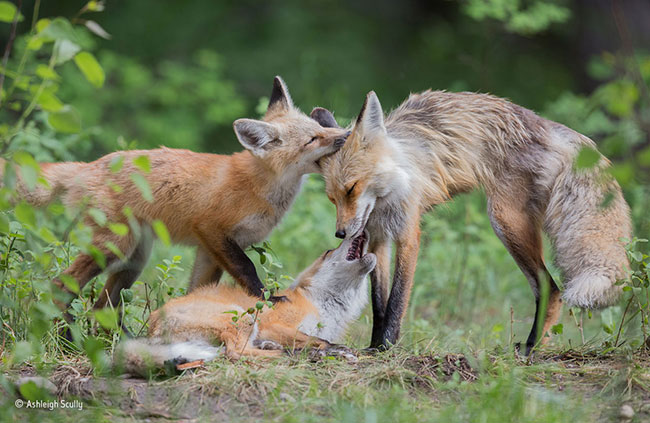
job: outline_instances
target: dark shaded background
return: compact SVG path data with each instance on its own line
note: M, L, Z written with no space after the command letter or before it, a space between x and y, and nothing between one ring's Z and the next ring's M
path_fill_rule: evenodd
M580 0L567 2L573 14L567 24L554 24L540 34L525 36L503 31L503 23L490 20L476 21L461 11L462 1L331 1L216 1L200 0L176 1L140 0L136 1L107 1L106 10L94 17L113 37L109 41L97 41L98 58L107 71L107 84L100 94L81 82L74 88L64 87L64 99L81 109L86 127L97 123L111 129L103 131L95 148L80 147L84 157L93 158L116 147L116 137L123 136L126 141L137 140L140 147L153 147L161 144L215 152L239 150L229 124L232 118L255 115L260 96L268 95L273 75L283 75L297 104L307 112L316 104L334 109L338 117L351 118L357 113L366 92L375 89L387 110L397 105L410 93L428 88L490 92L538 111L564 92L589 93L598 84L586 74L587 64L592 56L621 49L621 40L612 13L611 0ZM196 66L198 53L207 51L215 53L216 66L188 79L207 80L211 77L232 84L229 95L241 102L216 116L200 116L212 98L219 102L220 90L203 100L171 101L148 98L148 93L164 87L170 78L169 65L179 73ZM634 47L650 46L650 2L643 0L619 1ZM85 2L64 0L42 4L40 16L73 16ZM123 80L137 78L137 69L149 75L143 94ZM212 93L200 84L186 90L179 86L166 94L176 100L193 91ZM136 118L152 120L149 124L131 122ZM31 6L26 4L23 10L28 17ZM18 31L28 30L27 19Z

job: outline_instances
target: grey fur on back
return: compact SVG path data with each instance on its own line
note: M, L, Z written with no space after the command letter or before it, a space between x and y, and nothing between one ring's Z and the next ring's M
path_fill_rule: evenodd
M622 238L629 238L631 233L629 210L618 184L605 171L609 163L604 157L596 168L588 170L574 170L575 157L583 146L596 147L592 140L560 124L541 118L531 111L500 98L485 94L427 91L411 96L387 117L385 125L390 141L394 142L403 156L401 162L415 183L411 184L424 209L447 200L456 194L483 186L490 201L521 201L529 217L548 234L555 248L557 266L561 270L564 282L563 300L570 306L598 308L610 305L616 300L621 290L616 281L625 277L628 262ZM522 193L528 197L521 200Z

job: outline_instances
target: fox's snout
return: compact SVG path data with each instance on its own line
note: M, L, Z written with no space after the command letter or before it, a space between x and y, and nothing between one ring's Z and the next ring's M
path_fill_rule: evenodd
M346 231L343 229L338 229L335 233L335 235L337 238L344 239L346 236Z

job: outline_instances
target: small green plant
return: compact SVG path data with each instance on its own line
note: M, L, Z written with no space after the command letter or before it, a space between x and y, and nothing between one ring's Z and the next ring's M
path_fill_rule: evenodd
M620 340L624 328L634 321L640 322L640 327L643 339L642 347L650 349L648 333L648 319L650 315L650 256L639 250L639 244L649 242L645 239L634 238L627 241L626 250L630 264L629 275L627 279L619 282L623 286L622 290L628 294L626 305L620 321L614 342L611 346L615 348L621 345Z

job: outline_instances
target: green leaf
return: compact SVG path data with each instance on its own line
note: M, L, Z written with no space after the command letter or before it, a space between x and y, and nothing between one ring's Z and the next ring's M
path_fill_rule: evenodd
M69 105L65 105L60 110L48 114L48 123L57 131L63 133L77 133L81 131L81 119L77 111Z
M119 236L124 236L128 234L129 230L128 226L126 224L120 223L112 223L108 225L109 229L114 233Z
M35 227L36 225L36 218L34 210L32 206L23 201L16 205L14 211L15 215L18 220L22 223L28 226Z
M19 390L21 396L25 399L29 401L44 401L51 397L51 396L45 387L37 385L35 381L31 380L27 382L20 385Z
M65 287L70 291L78 295L80 291L78 283L75 278L69 275L65 274L60 274L59 278Z
M556 335L564 333L563 332L563 324L559 323L561 324L557 324L551 327L551 332Z
M28 360L32 356L34 355L34 350L31 343L26 341L19 341L14 345L12 362L15 364L21 363Z
M82 52L77 54L74 58L76 64L89 82L98 88L104 84L105 76L103 69L92 54L88 52Z
M575 169L585 169L594 167L599 161L601 157L600 153L592 147L584 146L586 147L582 147L575 159Z
M15 18L17 12L18 14L18 21L23 21L24 18L22 14L19 13L16 6L12 3L8 1L0 1L0 22L7 22L11 23Z
M56 243L58 240L56 236L54 235L50 229L44 226L42 226L39 231L39 235L42 239L48 243Z
M37 30L39 27L39 23L42 28L39 32L39 36L48 42L60 40L66 40L71 41L76 44L80 43L78 37L69 21L66 18L58 17L53 20L48 22L42 19L43 23L39 22L37 25ZM43 25L47 22L47 26Z
M106 258L105 254L96 247L92 245L91 244L88 248L88 252L95 262L99 265L102 270L106 267Z
M160 220L155 220L152 222L152 226L157 237L162 241L165 246L171 246L171 241L170 236L165 224Z
M643 254L639 251L632 251L634 252L630 252L630 256L633 260L637 262L641 262L643 259Z
M116 173L120 171L123 167L124 157L120 155L119 155L112 158L109 167L112 173Z
M66 39L62 39L55 42L54 50L55 64L60 65L67 62L77 55L81 50L80 46L74 42Z
M36 29L37 33L40 33L51 24L51 20L47 18L41 18L43 19L39 19L36 24Z
M91 0L84 6L84 10L85 9L92 12L99 12L103 11L105 7L103 2L101 1Z
M113 243L113 242L109 241L104 243L104 246L111 252L121 260L124 261L127 259L123 252Z
M134 294L132 289L126 288L128 289L122 289L121 292L122 301L125 303L128 303L132 301L134 297Z
M26 47L30 50L38 50L42 47L43 43L43 39L41 37L35 36L31 36L33 37L30 37Z
M65 105L50 91L44 90L40 94L36 99L36 103L44 110L50 112L57 112L61 110Z
M23 181L26 185L29 190L33 190L35 188L40 170L40 166L36 161L31 154L23 151L19 151L13 154L13 160L20 165L20 171L21 177Z
M132 181L140 191L144 199L149 202L153 202L153 196L148 182L142 174L134 172L130 175Z
M102 227L106 224L107 220L107 216L106 215L102 210L95 208L90 208L87 212L90 217L94 220L96 224Z
M43 79L50 80L58 80L61 78L60 77L54 70L47 66L43 64L39 64L36 69L36 75Z
M86 354L90 360L97 373L102 373L109 369L110 363L105 351L105 344L97 337L90 336L84 340L83 348ZM95 314L96 320L103 326L102 321L108 322L113 317L107 314L109 313L101 313L107 310L110 312L115 312L115 310L105 309L96 311ZM110 328L117 325L111 324ZM101 316L97 316L98 312Z
M133 159L133 164L145 173L149 173L151 171L151 167L149 157L145 155L141 155Z
M262 310L264 306L264 302L260 301L257 301L255 307L258 310Z

